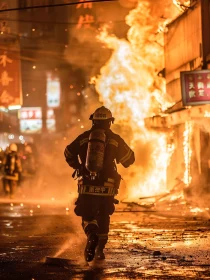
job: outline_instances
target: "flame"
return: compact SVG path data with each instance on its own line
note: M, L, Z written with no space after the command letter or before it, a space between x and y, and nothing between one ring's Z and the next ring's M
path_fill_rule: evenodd
M149 3L145 1L140 1L135 9L131 11L126 18L126 22L130 27L127 36L127 40L123 39L118 39L116 36L108 34L107 27L104 27L98 37L99 40L104 43L106 47L113 50L112 56L100 72L100 76L92 78L91 82L94 82L99 95L99 100L112 111L118 125L123 128L122 131L128 131L126 139L135 151L137 160L135 164L129 168L129 172L122 176L126 182L128 191L127 196L127 200L135 200L142 196L156 195L167 191L166 176L167 165L174 150L174 144L167 144L168 138L167 133L151 131L144 126L144 118L153 116L158 114L162 114L165 109L173 105L171 101L167 99L165 88L165 79L158 74L164 67L163 34L160 27L166 25L157 21L157 18L151 16Z
M174 5L181 11L179 12L182 12L186 10L190 5L190 2L192 1L184 1L184 3L181 3L181 2L177 0L173 0Z
M183 134L184 139L183 144L185 169L184 174L183 182L184 182L188 187L190 183L192 179L192 177L190 171L190 165L192 153L191 143L192 137L193 126L193 122L189 122L191 121L185 123L185 130Z
M205 118L209 118L210 116L210 112L206 110L205 109L204 116Z

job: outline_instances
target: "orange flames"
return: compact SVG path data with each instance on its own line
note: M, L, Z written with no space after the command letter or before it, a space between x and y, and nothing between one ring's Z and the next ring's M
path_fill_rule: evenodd
M173 0L174 5L176 5L181 12L184 11L188 6L189 8L190 2L191 1L184 1L184 3L181 3L181 2L177 0Z
M116 120L116 124L123 128L122 131L128 131L127 135L127 140L134 150L136 155L136 162L134 166L130 167L123 177L127 187L127 195L126 199L134 201L141 196L150 196L159 194L167 191L166 176L167 165L174 150L174 146L167 144L167 134L148 130L144 125L144 118L153 116L159 114L173 103L166 99L165 80L157 74L164 68L163 34L159 31L164 29L164 22L160 23L157 19L151 15L149 3L145 1L141 1L134 10L132 10L126 19L126 23L130 26L128 33L128 40L119 39L113 35L109 35L105 27L97 38L113 51L112 55L106 65L102 67L100 76L93 78L99 95L100 101L112 111ZM163 28L159 28L162 24Z
M187 185L185 186L189 186L189 185L192 179L190 172L190 166L192 151L191 144L193 127L193 123L189 121L185 123L185 130L183 134L184 141L183 141L184 159L185 169L184 173L183 182Z

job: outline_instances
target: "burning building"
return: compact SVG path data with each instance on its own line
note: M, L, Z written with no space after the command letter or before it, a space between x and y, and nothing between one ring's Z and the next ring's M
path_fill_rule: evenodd
M113 35L109 35L105 27L99 36L99 40L112 50L112 55L107 63L101 68L100 75L92 79L99 94L99 100L111 109L117 121L115 127L117 131L125 134L128 142L132 145L136 153L136 165L130 169L130 173L124 174L127 184L125 198L131 201L137 200L141 197L161 197L171 193L171 199L183 198L184 194L202 194L208 189L209 155L209 141L208 122L209 100L203 99L201 103L197 102L190 106L183 103L183 91L181 85L180 72L185 72L208 69L208 56L210 52L208 31L209 21L209 1L166 1L160 10L160 1L139 1L136 8L132 10L126 18L126 22L130 27L127 36L127 40L119 39Z
M166 92L172 99L174 104L162 112L166 115L156 116L144 119L147 127L152 127L156 129L165 129L168 133L168 145L174 145L174 150L167 168L167 184L171 189L176 183L177 179L184 183L185 194L195 202L199 204L199 197L202 205L209 193L209 161L210 157L209 140L209 100L208 93L210 73L209 68L209 62L210 48L208 30L210 22L209 5L209 1L192 1L189 7L183 6L184 12L168 25L164 37L165 59L165 67L164 72L166 80Z

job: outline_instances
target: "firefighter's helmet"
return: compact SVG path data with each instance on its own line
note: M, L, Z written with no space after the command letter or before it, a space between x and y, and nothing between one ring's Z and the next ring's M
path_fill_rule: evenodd
M10 151L17 152L18 150L17 145L15 143L11 143L9 147Z
M94 113L90 116L90 120L95 121L105 121L107 120L112 121L113 124L114 120L114 119L110 110L107 108L103 106L98 108L97 108Z
M25 152L28 153L32 153L32 149L31 146L27 145L25 147Z

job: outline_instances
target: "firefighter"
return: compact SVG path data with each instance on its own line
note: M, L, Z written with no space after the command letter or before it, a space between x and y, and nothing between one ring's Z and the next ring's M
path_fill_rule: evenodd
M15 143L11 143L13 144L10 144L9 149L7 149L7 153L5 155L3 162L3 173L4 171L3 180L3 188L6 195L10 195L10 198L14 198L13 197L17 183L19 179L19 175L21 172L22 171L21 162L18 155L18 149L16 144Z
M22 164L22 170L23 168L22 176L27 178L28 177L33 177L35 175L36 171L36 163L35 159L34 154L30 145L27 144L24 148Z
M121 177L117 172L116 163L120 163L126 168L133 164L135 160L134 153L121 137L117 134L113 133L109 126L115 121L110 110L103 106L95 110L95 111L90 117L92 124L92 128L80 135L71 143L65 149L64 153L67 163L75 170L72 176L77 176L78 182L78 197L74 211L77 216L81 216L82 220L82 226L87 237L87 242L84 253L85 259L88 263L94 259L99 260L106 259L103 251L108 240L110 217L114 212L115 208L114 204L119 202L113 197L118 193Z

